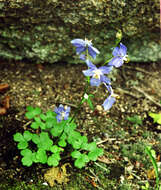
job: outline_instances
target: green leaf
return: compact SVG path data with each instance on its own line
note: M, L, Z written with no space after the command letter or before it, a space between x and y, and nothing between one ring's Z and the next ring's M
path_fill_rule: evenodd
M28 113L27 111L25 115L28 119L31 119L35 117L35 116L40 114L41 113L41 109L37 107L35 108L34 108L30 106L28 106L27 109Z
M47 162L47 158L46 151L42 149L38 149L37 153L36 154L36 158L40 163L45 164Z
M60 140L58 143L58 145L62 147L66 147L67 144L65 140Z
M25 166L29 166L28 167L32 165L33 162L31 158L27 157L23 157L21 160L23 165Z
M56 145L55 145L51 147L50 146L50 151L54 153L56 153L61 151L64 150Z
M46 121L47 117L47 116L44 115L46 114L40 114L40 118L44 121Z
M38 123L42 122L41 121L40 117L34 117L34 120Z
M37 134L33 134L32 136L32 140L35 144L39 144L40 143L40 139L38 135Z
M36 129L40 128L39 127L39 123L35 122L32 122L31 127L31 128Z
M58 165L59 164L59 160L58 158L57 160L58 156L54 154L50 156L49 155L47 162L48 165L50 166L54 166L54 167Z
M47 118L51 118L55 116L53 115L55 115L53 111L50 110L46 112L46 114Z
M91 142L93 143L89 143L88 146L88 150L90 151L94 151L97 147L96 142Z
M25 141L20 141L17 146L19 150L20 149L25 149L29 146L28 145L27 141L23 140Z
M156 123L161 124L161 113L157 113L159 114L150 112L149 113L148 112L149 116L153 118L154 123Z
M53 144L53 142L50 138L47 132L41 132L40 135L40 142L37 144L38 148L41 148L45 150L50 150L50 148Z
M74 141L80 138L81 138L81 134L79 132L75 131L70 131L70 133L68 135L67 140L69 144L73 144Z
M55 125L53 124L56 124L56 122L54 118L47 118L46 121L46 128L51 128Z
M27 106L26 110L27 108L27 112L28 110L30 112L34 110L35 109L31 106Z
M72 157L75 158L79 158L81 155L82 154L78 151L73 151L71 154Z
M14 135L14 141L21 142L19 141L24 141L24 137L23 136L21 133L17 133L15 134Z
M39 125L42 130L46 129L46 124L42 122L40 122Z
M39 107L35 107L37 108L34 108L33 112L34 116L39 115L41 113L41 109Z
M28 132L30 131L25 131L23 135L25 140L28 141L30 141L32 138L32 133Z
M97 160L98 156L102 156L103 154L103 149L99 148L96 148L95 150L88 153L88 158L93 161L96 161Z
M26 112L25 114L26 118L31 119L35 118L34 117L34 116L33 112Z
M50 130L52 131L50 131L53 137L57 137L60 136L63 131L63 128L60 126L56 125Z
M125 118L132 123L134 124L141 125L142 125L142 119L137 115L133 115L135 116Z
M82 169L80 168L84 167L87 162L89 162L89 159L87 155L83 154L81 154L80 157L75 160L74 165L79 168Z
M32 151L29 149L25 149L20 152L20 153L22 156L31 157L32 155Z

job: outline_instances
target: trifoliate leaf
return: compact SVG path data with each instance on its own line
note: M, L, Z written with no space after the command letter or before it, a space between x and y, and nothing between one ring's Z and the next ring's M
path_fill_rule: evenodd
M15 134L14 135L14 141L21 142L19 141L24 141L24 137L23 136L21 133L17 133Z
M59 162L54 156L49 156L47 162L48 165L51 166L56 166L60 163Z
M83 154L81 154L79 158L78 157L74 163L75 166L81 169L83 167L84 167L87 162L89 162L89 159L87 155Z
M42 149L38 149L37 153L36 154L36 158L40 163L45 164L47 162L47 158L46 151Z
M39 123L35 122L32 122L31 127L31 128L36 129L40 128L39 127Z
M23 150L19 153L23 156L30 157L32 156L32 151L29 149L24 149L26 150Z
M148 112L149 116L153 118L154 123L156 123L161 124L161 113L157 113L159 114L150 112L149 113Z
M20 141L17 146L19 150L20 149L25 149L29 146L28 145L27 141L23 140L25 141Z
M81 155L82 154L78 151L73 151L71 154L72 157L75 158L79 158Z
M88 153L88 158L93 161L96 161L97 160L98 156L102 156L103 154L103 149L99 148L96 148L95 150Z
M31 158L27 157L23 157L21 160L23 165L25 166L29 166L28 167L32 165L33 162Z
M25 140L28 141L30 141L32 138L32 133L28 132L30 131L25 131L23 135Z
M26 112L25 114L26 118L31 119L35 118L34 117L34 116L33 112Z
M34 117L34 120L38 123L42 122L41 121L40 117Z
M63 128L57 125L56 125L50 130L52 131L50 131L53 137L59 137L57 136L61 135L62 131L63 133Z
M46 129L46 124L42 122L40 122L39 125L42 130Z

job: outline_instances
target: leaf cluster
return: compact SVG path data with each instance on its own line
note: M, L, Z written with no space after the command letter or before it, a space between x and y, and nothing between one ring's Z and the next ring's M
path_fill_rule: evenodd
M70 117L65 122L64 120L58 123L56 118L56 114L52 111L48 111L44 114L39 107L34 108L29 106L25 115L28 119L32 119L32 122L30 126L33 130L41 131L38 133L34 133L27 130L22 134L18 132L18 133L14 134L14 141L18 142L17 147L21 150L22 160L22 164L26 166L30 166L34 163L38 163L47 164L50 166L57 166L61 158L61 153L65 150L66 154L68 149L71 150L71 157L75 159L74 164L76 167L81 168L85 166L89 161L96 161L99 156L103 155L103 148L98 148L95 142L88 143L88 140L86 136L81 136L80 132L76 131L76 125ZM30 145L34 144L34 146Z

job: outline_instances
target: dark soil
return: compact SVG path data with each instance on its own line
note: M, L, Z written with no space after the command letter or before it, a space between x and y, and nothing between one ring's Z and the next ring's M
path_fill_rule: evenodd
M76 121L78 125L78 130L87 135L90 140L93 139L99 141L109 138L107 142L101 144L105 151L105 155L110 164L101 160L97 162L102 165L110 171L106 175L105 182L100 176L100 181L94 181L98 184L95 188L93 183L88 181L86 177L90 172L90 167L96 172L92 163L87 167L80 171L75 169L71 170L71 176L75 176L75 173L81 172L84 180L84 188L80 187L80 189L91 189L97 188L108 189L106 185L106 179L115 181L114 186L119 185L115 188L111 186L111 189L120 189L122 183L131 184L131 189L138 189L147 179L152 186L155 184L155 179L147 178L147 171L152 168L151 163L148 157L144 152L144 145L151 145L156 152L158 161L160 163L161 147L161 126L154 124L152 119L148 115L148 111L157 113L161 111L161 63L130 63L120 69L115 69L110 76L112 80L112 85L115 92L119 97L113 106L110 111L105 112L101 106L100 106L106 98L107 94L103 86L98 88L92 87L91 91L94 95L93 101L95 106L94 112L89 109L88 105L84 104L80 112ZM46 165L32 165L32 167L24 167L21 162L21 157L19 151L16 146L16 142L13 141L13 135L17 132L23 132L26 128L25 124L29 121L24 116L27 106L38 106L44 111L51 109L53 110L56 105L63 104L71 106L72 114L76 108L82 96L85 84L85 78L81 71L87 68L84 64L70 65L66 63L56 63L52 65L47 64L41 65L25 62L11 62L1 61L0 66L0 83L5 83L9 84L9 90L0 94L0 103L6 96L10 96L10 106L5 115L0 115L0 179L1 183L5 183L11 186L17 182L24 182L29 185L34 178L34 184L39 179L43 180L43 172L49 167ZM140 116L144 124L135 126L127 120L127 116L133 116L136 115ZM128 170L131 165L131 174ZM59 185L59 189L65 188ZM149 96L154 100L150 101ZM72 160L67 161L72 163Z

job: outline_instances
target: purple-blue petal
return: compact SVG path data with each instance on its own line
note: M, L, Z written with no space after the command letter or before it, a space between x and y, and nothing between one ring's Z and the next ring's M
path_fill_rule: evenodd
M114 57L108 64L109 66L113 66L118 67L122 66L123 62L123 58L118 56L116 57Z
M89 45L88 48L88 52L91 57L95 59L97 54L101 53L95 48L91 45Z
M111 71L113 67L111 66L103 66L99 67L99 71L100 69L103 74L107 74Z
M126 46L121 43L120 44L120 52L121 56L125 56L127 52L127 50Z
M79 56L81 60L85 61L86 59L86 55L82 54Z
M86 49L86 47L82 46L78 47L76 49L77 54L79 54L85 51Z
M101 75L100 77L100 81L109 85L110 83L111 85L111 82L109 78L104 75Z
M112 54L114 57L118 55L119 55L120 51L119 53L119 47L115 47L112 53Z
M76 47L84 46L85 48L85 41L81 39L75 39L71 41L72 45L74 45Z
M104 101L105 102L101 105L103 106L105 111L109 110L115 102L116 101L114 97L110 96Z
M100 80L95 78L91 78L90 81L90 85L93 86L99 86L101 82Z
M93 74L93 69L90 69L82 71L85 76L93 76L94 72Z
M98 69L97 68L90 60L86 60L86 63L88 67L94 70L94 69Z

